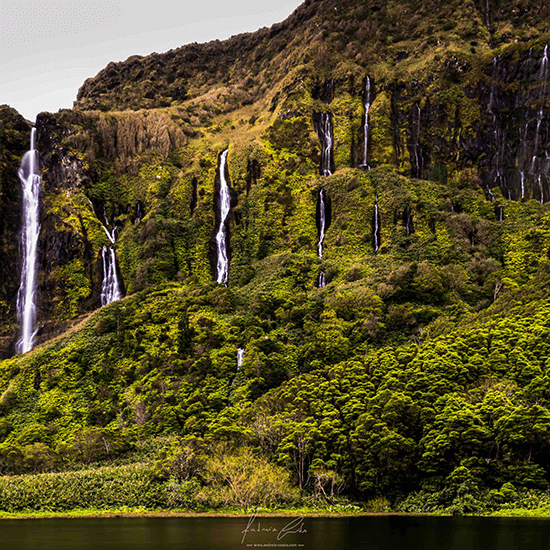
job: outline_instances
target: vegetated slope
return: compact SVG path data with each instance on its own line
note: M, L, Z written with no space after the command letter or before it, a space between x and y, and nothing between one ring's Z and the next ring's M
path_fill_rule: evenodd
M204 457L220 455L219 444L249 446L289 471L295 484L322 499L322 488L330 503L340 495L397 499L416 489L439 490L447 487L438 504L454 504L470 511L500 504L498 493L489 498L486 491L512 483L513 490L547 487L549 430L547 357L550 344L548 291L550 267L547 263L521 292L506 291L486 313L473 316L457 327L440 319L423 342L378 348L372 328L384 315L384 306L368 287L359 282L330 290L309 292L281 291L249 301L246 293L219 286L176 285L145 291L99 310L79 329L29 353L1 362L2 441L0 455L3 474L70 469L100 460L121 460L141 440L167 434L179 434L182 443L172 441L158 457L156 476L173 476L172 483L188 489L186 507L218 502L198 497L210 485ZM407 505L417 511L438 503L416 499ZM237 346L246 349L241 369L236 369ZM191 468L188 461L195 456L199 462Z
M439 497L443 506L469 491L471 508L481 494L511 481L524 487L544 487L548 477L545 397L534 390L544 386L549 233L548 172L544 161L550 138L547 108L546 7L510 2L486 3L336 3L308 1L284 23L271 30L113 65L83 86L76 110L38 116L37 125L44 183L39 284L41 332L99 307L103 273L101 248L111 245L101 225L116 229L119 272L129 298L95 312L85 326L24 356L2 361L2 472L9 473L75 468L96 460L144 460L131 449L137 439L179 434L188 440L170 445L159 454L160 479L174 475L192 504L213 484L205 462L186 470L191 454L230 456L232 445L248 445L291 473L294 484L317 496L342 494L397 499L416 489L455 488ZM234 204L230 218L230 268L228 288L214 284L214 248L219 154L226 148ZM320 177L321 146L313 124L324 113L334 126L334 175ZM319 190L325 190L328 223L322 260L317 255ZM368 170L363 169L365 77L371 78ZM237 372L237 348L244 348L244 364ZM422 495L408 509L427 509ZM376 217L381 242L373 242ZM321 270L328 286L317 289ZM186 94L176 97L171 89L180 86ZM221 503L208 492L206 503ZM229 67L227 80L217 71Z
M489 40L496 46L519 38L523 41L535 39L548 30L548 8L544 2L455 0L444 4L434 1L400 0L388 3L377 0L362 1L308 0L283 22L253 33L239 35L222 42L216 41L205 44L190 44L163 54L155 53L145 57L134 56L123 62L111 63L95 77L87 80L79 91L76 108L83 110L114 110L164 107L174 104L184 104L186 99L195 98L216 87L225 87L225 109L255 101L274 90L288 73L299 67L315 72L320 69L329 77L346 65L353 64L364 69L394 71L393 64L402 67L429 62L437 54L449 49L460 51L487 51Z

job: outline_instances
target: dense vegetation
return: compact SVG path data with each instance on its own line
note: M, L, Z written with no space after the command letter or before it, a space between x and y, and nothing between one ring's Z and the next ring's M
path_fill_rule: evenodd
M550 391L547 354L550 347L550 211L531 173L521 201L509 165L504 185L503 152L490 140L505 126L525 122L523 155L542 156L550 140L550 120L541 114L548 100L544 66L548 7L514 1L484 2L337 2L307 1L285 23L222 43L198 45L111 65L81 88L77 109L39 115L37 123L44 187L39 263L40 347L0 362L0 508L7 511L129 507L207 509L224 506L325 505L344 507L353 500L375 510L478 512L547 505L550 476ZM217 171L220 153L226 148L233 198L229 286L212 283ZM24 148L25 122L10 109L0 111L1 208L16 220L16 164ZM127 298L99 309L102 277L101 248L110 244L102 227L117 228L116 254ZM329 113L334 124L334 175L319 176L320 144L312 122L317 113ZM0 327L7 340L15 336L15 285L1 270ZM369 171L362 169L364 78L371 76ZM322 260L317 253L319 230L316 218L320 189L325 192L330 213ZM2 270L14 253L18 226L0 227ZM381 225L380 248L374 246L375 203ZM505 147L519 146L511 131ZM237 368L238 348L244 349L243 365ZM317 289L320 270L328 285Z

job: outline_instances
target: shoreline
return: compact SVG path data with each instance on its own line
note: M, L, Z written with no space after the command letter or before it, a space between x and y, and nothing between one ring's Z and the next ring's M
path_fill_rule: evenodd
M125 510L80 510L57 512L36 512L26 511L11 513L0 511L0 520L13 519L71 519L94 518L141 518L145 517L158 518L248 518L254 513L253 511L195 512L178 510L174 511L150 510L137 510L133 511ZM264 511L255 513L256 517L289 517L330 518L353 517L382 516L426 516L435 514L412 514L400 512L341 512L319 511L282 510L278 511Z
M82 519L159 518L250 518L254 511L227 511L195 512L180 510L171 511L155 510L109 510L79 509L74 511L52 512L26 511L11 513L0 511L0 520L61 519ZM279 511L263 511L255 513L256 517L264 518L269 517L297 517L320 518L373 517L387 516L408 517L430 516L435 517L455 517L450 514L440 513L375 512L357 511L344 511L340 512L296 510L283 509ZM540 514L541 510L517 510L510 510L510 514L495 513L491 514L466 514L459 517L500 518L516 518L550 519L550 511L546 515Z

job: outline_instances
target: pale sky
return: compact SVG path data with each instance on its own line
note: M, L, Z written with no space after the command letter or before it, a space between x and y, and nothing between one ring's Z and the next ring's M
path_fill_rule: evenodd
M192 0L167 1L163 0L117 0L71 2L62 0L10 1L0 0L0 104L9 104L32 122L41 111L57 112L61 108L71 108L79 88L86 78L94 76L111 61L122 61L135 54L146 55L155 52L160 53L193 42L205 42L217 39L222 40L243 32L251 32L284 20L301 4L303 0Z

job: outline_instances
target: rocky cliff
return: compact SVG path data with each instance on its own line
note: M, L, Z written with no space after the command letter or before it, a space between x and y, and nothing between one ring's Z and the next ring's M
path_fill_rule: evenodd
M74 110L38 116L37 124L44 193L39 250L39 317L42 324L67 320L99 306L105 267L101 252L109 243L105 230L116 232L117 270L128 293L164 282L191 278L209 282L216 262L211 238L218 218L217 179L218 155L229 145L228 168L234 194L229 225L231 267L230 285L246 285L264 271L261 263L278 253L314 254L318 230L318 193L324 185L334 225L327 235L328 254L313 271L328 268L328 280L345 280L351 266L368 265L373 252L371 220L376 194L380 202L381 253L388 255L388 272L410 259L434 259L421 236L424 222L431 240L467 238L470 256L486 256L502 263L505 254L489 224L514 214L508 200L546 202L550 198L548 49L546 7L518 2L454 2L444 5L403 1L392 3L307 1L283 23L223 42L185 46L177 50L112 64L82 86ZM4 193L4 265L17 264L18 192L15 166L25 144L19 133L17 146L3 145L11 156L9 192ZM3 327L12 328L17 280L3 275L5 309ZM318 126L326 117L332 127L329 181L321 181L324 143ZM425 185L432 188L431 208L419 194ZM406 242L398 237L402 223L406 225ZM361 198L352 204L348 197L361 190ZM390 177L388 168L405 179ZM481 203L471 207L476 192ZM365 172L365 153L371 171ZM22 120L17 131L27 130Z

